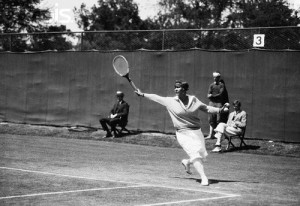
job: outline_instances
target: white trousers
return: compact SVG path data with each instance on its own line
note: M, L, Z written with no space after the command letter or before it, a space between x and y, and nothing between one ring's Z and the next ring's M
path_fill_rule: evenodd
M226 125L228 124L223 123L219 123L217 127L215 128L215 132L218 132L222 134L226 133L224 134L229 135L236 135L241 133L242 132L241 128L236 128L234 127Z

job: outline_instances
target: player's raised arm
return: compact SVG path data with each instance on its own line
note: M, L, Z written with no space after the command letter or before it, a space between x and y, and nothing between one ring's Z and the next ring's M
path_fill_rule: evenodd
M166 106L166 98L155 94L150 94L141 92L141 91L142 90L138 89L134 92L139 96L144 97L148 99L156 102L164 106Z

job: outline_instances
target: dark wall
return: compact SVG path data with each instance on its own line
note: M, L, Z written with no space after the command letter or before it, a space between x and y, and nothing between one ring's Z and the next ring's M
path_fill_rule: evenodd
M121 90L125 92L125 99L130 105L129 128L134 129L173 132L171 121L165 109L157 104L136 96L125 78L117 76L112 67L112 59L119 54L124 55L129 61L131 78L142 91L149 93L154 93L164 96L173 96L174 83L175 79L184 79L190 83L190 94L195 94L203 103L208 103L207 95L208 85L213 81L212 72L216 70L220 71L225 81L231 102L235 99L241 100L243 109L248 113L248 123L246 137L293 142L300 142L300 133L299 122L300 85L299 80L300 52L287 51L277 52L254 50L243 52L213 52L197 50L172 52L146 51L124 52L62 52L26 53L0 53L0 120L21 123L68 126L80 125L95 127L100 127L98 120L102 114L106 116L115 100L115 90ZM203 133L208 133L207 113L201 113Z

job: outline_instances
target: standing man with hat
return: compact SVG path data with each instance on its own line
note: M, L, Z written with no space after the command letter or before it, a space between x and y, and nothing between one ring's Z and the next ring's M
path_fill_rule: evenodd
M217 107L218 108L222 108L225 99L228 98L226 95L225 85L220 81L221 77L221 73L217 71L216 70L213 74L214 81L209 87L207 96L209 100L209 106ZM209 139L214 137L214 130L221 121L221 115L225 115L220 113L218 114L209 114L208 119L210 127L210 131L208 136L204 139Z
M104 138L113 137L111 138L117 137L116 129L116 125L121 124L126 125L128 120L129 107L128 103L123 100L124 96L124 93L121 91L117 91L116 93L117 101L114 105L110 111L110 115L108 117L100 119L99 121L104 131L106 131L107 134L102 138ZM109 130L108 125L111 127L111 130ZM113 136L112 134L113 131Z

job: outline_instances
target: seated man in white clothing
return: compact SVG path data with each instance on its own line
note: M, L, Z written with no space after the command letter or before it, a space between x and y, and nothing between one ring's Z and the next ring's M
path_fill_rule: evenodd
M215 136L217 139L217 141L215 145L216 147L211 151L214 152L219 152L222 150L221 146L221 142L225 135L229 136L234 135L240 134L242 131L242 129L246 127L246 116L247 116L245 111L241 110L241 103L239 100L235 100L234 102L233 100L233 105L234 111L229 114L228 120L226 124L224 123L219 123L217 127L215 129Z

